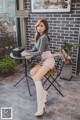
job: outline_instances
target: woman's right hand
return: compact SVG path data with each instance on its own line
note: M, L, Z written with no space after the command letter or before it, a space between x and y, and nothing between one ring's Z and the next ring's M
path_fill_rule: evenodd
M27 55L27 51L25 50L21 52L21 56L26 56Z
M21 51L21 56L28 56L32 54L30 53L25 50L22 52Z

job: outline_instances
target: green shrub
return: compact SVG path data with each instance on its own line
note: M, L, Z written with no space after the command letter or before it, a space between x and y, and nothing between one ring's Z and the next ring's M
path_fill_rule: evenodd
M1 60L0 61L0 74L5 76L10 74L14 72L16 67L16 61L8 56L6 56Z
M0 48L0 60L1 58L2 60L5 55L5 50L6 52L5 48Z

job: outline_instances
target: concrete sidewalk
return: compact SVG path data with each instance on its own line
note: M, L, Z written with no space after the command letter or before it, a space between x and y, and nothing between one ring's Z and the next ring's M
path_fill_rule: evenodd
M74 78L70 81L62 80L58 79L58 80L62 87L60 88L62 92L64 95L64 97L60 97L62 96L52 87L50 88L48 92L49 94L48 98L48 102L46 104L46 109L44 115L40 117L35 117L34 114L36 111L37 106L36 105L36 95L35 86L32 80L29 80L32 96L29 96L26 80L25 79L19 83L16 87L13 87L13 84L15 84L19 78L20 79L23 75L22 71L19 75L19 73L8 77L3 79L4 80L0 80L0 108L3 107L12 107L13 109L13 120L80 120L80 76L72 77ZM49 84L48 82L45 87Z

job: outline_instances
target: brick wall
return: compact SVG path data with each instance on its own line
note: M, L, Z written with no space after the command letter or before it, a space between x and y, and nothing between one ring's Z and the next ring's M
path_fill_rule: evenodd
M62 12L58 13L32 13L31 10L31 0L25 0L25 9L28 9L29 11L29 16L26 20L26 32L27 42L27 46L30 50L31 45L30 44L31 40L34 36L35 30L35 25L38 19L42 18L46 18L49 24L49 35L51 39L50 44L51 51L53 52L57 50L58 46L62 45L64 41L75 44L78 44L79 42L79 33L80 17L80 5L71 5L71 12L65 13L67 12L60 13ZM75 61L73 65L73 74L76 74L77 69L78 49L74 48L76 49L73 49L73 57ZM77 0L72 0L72 2L80 2Z

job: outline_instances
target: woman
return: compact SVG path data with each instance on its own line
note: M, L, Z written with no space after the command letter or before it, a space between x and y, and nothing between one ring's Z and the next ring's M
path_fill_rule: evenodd
M36 29L35 38L34 38L36 42L36 43L32 49L31 50L27 50L26 52L26 50L21 53L22 56L26 56L27 54L27 52L31 52L33 56L34 57L42 54L42 52L46 51L48 48L49 42L50 40L48 34L48 23L46 19L42 19L38 20L38 21L36 25Z
M47 98L47 91L43 89L43 87L41 83L41 81L44 76L48 71L54 67L55 62L53 56L49 50L48 47L49 40L48 33L48 26L47 22L44 21L46 20L41 20L40 22L39 20L36 26L37 33L36 38L37 42L35 46L31 51L32 52L34 52L34 56L39 55L41 55L41 62L33 68L30 72L30 73L32 77L36 87L37 101L37 112L35 114L36 116L40 116L43 115L46 101L47 101L46 96Z

